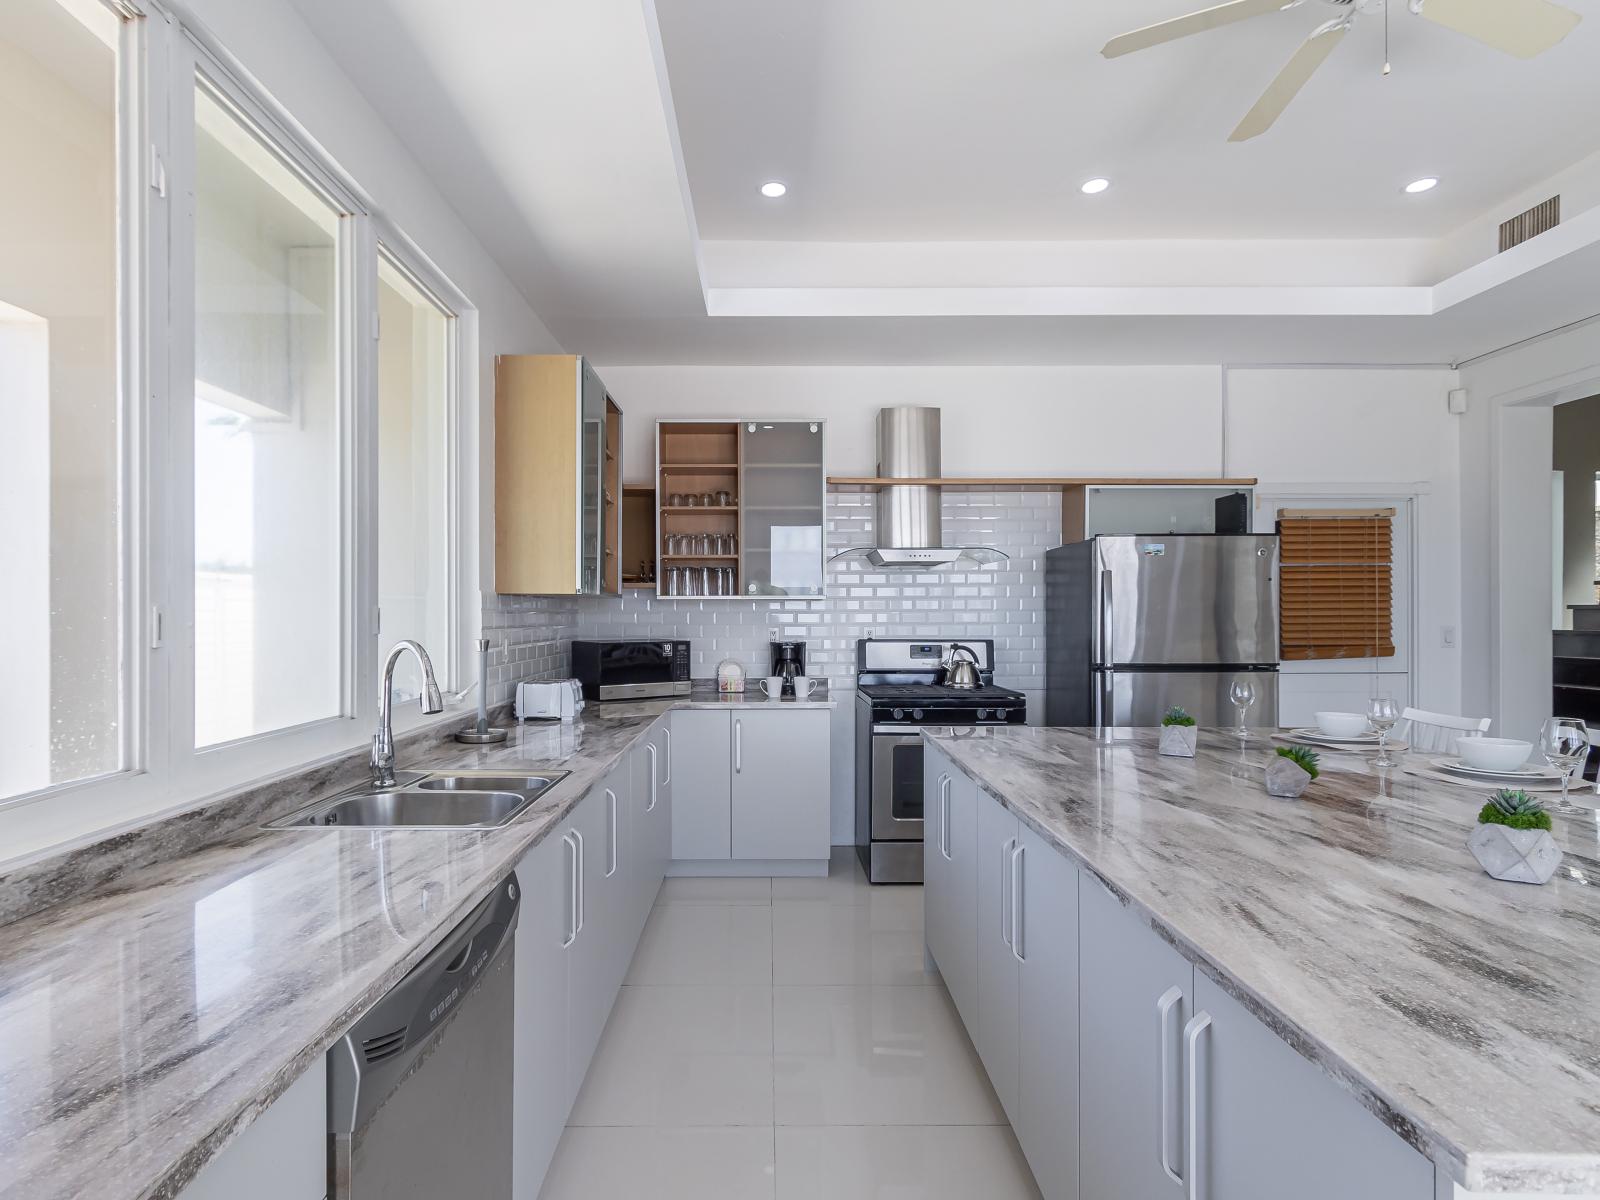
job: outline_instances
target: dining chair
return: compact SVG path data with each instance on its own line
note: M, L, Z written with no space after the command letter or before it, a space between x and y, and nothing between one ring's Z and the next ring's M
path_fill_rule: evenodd
M1452 752L1457 739L1461 737L1480 737L1487 733L1491 724L1491 717L1474 718L1438 713L1407 707L1402 712L1403 732L1397 731L1397 735L1407 740L1414 751L1427 752Z

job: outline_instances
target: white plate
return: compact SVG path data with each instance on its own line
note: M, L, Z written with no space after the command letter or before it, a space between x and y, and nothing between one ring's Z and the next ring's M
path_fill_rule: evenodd
M1370 745L1374 747L1378 746L1378 737L1374 732L1350 738L1341 738L1323 734L1318 727L1305 727L1290 730L1288 734L1296 739L1321 742L1330 745Z
M1302 744L1326 750L1353 753L1377 752L1379 748L1378 740L1342 741L1330 739L1316 732L1292 730L1287 732L1276 732L1271 735L1273 740L1288 744ZM1410 749L1409 743L1402 739L1391 737L1388 743L1390 753L1399 753Z
M1431 766L1448 774L1469 779L1512 781L1560 781L1560 772L1553 767L1531 765L1512 771L1491 771L1465 766L1458 757L1434 759Z

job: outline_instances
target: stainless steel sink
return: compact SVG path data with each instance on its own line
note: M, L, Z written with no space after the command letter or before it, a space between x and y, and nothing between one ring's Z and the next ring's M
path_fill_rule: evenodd
M268 828L415 828L450 829L493 828L507 824L568 774L563 772L549 775L525 776L458 774L429 776L393 789L375 790L365 786L317 802L268 824Z

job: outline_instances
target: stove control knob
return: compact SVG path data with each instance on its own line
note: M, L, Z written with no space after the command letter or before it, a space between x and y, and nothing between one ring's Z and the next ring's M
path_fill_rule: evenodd
M892 714L894 720L899 721L904 719L905 713L902 708L894 708Z
M912 716L914 720L920 721L924 718L924 713L922 709L918 708L912 711Z
M977 720L982 721L988 719L989 715L989 710L984 708L979 708L977 711Z

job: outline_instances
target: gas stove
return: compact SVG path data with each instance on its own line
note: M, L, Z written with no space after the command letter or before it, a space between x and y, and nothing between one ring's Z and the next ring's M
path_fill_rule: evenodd
M872 883L914 883L922 881L924 784L922 728L1020 725L1026 721L1026 697L1020 692L993 684L993 640L960 642L978 662L979 687L959 688L943 685L943 664L957 643L888 639L858 641L857 665L856 844L864 867Z

